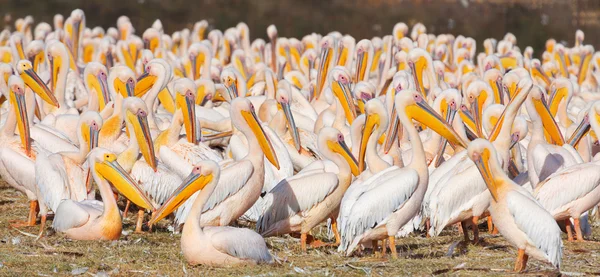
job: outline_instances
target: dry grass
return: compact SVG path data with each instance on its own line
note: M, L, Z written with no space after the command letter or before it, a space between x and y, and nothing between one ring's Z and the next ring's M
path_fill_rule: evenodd
M300 254L298 240L290 237L268 238L267 242L272 253L279 260L275 264L252 267L220 268L187 265L180 252L179 236L166 231L164 225L158 225L158 231L142 234L133 234L133 215L125 219L124 234L120 240L111 242L93 242L73 241L48 230L46 237L38 241L28 234L37 234L38 228L34 227L17 230L9 228L9 220L25 219L27 212L26 198L2 182L0 186L0 275L5 276L89 275L94 276L179 276L187 274L193 276L275 276L298 275L323 276L358 276L371 275L375 276L422 275L507 275L513 267L516 251L501 237L493 237L484 232L482 245L470 245L466 247L460 242L462 237L456 230L445 231L439 238L427 239L417 234L396 241L401 258L395 261L371 256L342 258L333 247L309 250L308 254ZM600 274L600 243L573 243L565 242L562 273L567 275L584 274ZM534 275L559 275L549 265L530 259L527 273ZM600 233L596 229L592 239L600 241ZM326 228L321 228L317 233L321 235Z

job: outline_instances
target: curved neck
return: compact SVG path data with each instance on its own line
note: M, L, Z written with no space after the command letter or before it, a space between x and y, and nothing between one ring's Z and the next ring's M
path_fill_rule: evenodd
M154 115L155 105L158 98L158 94L166 87L166 75L162 70L160 75L158 73L155 83L147 93L144 99L149 111L148 116L148 124L151 129L158 129L156 124Z
M420 183L427 184L428 180L428 173L426 156L424 150L423 145L418 132L414 126L413 122L409 119L404 111L398 111L397 115L404 128L412 147L412 158L409 164L405 166L416 170L420 178Z
M134 133L134 128L132 124L127 119L126 121L127 128L129 131L129 142L127 147L124 151L119 154L117 159L119 164L128 172L132 172L131 171L135 163L138 159L140 152L139 145Z
M104 211L101 217L107 217L116 211L118 215L120 215L114 195L110 185L108 181L98 175L94 167L92 171L92 176L99 189L102 200L104 204Z
M177 109L174 114L169 127L165 130L160 133L155 140L155 149L157 153L161 146L171 146L175 144L179 141L180 136L183 125L183 114L181 109Z
M541 118L537 112L531 100L529 99L528 99L525 104L528 115L532 122L532 127L531 132L532 136L530 142L530 143L541 142L545 141L543 130L543 124Z
M188 215L182 231L182 241L183 237L190 236L202 235L203 231L200 225L201 219L201 215L205 204L214 190L216 186L218 178L214 178L211 182L202 189L197 196Z
M367 144L366 156L365 158L370 172L375 174L391 166L378 154L377 148L379 139L387 128L387 126L380 125L376 131L369 137Z

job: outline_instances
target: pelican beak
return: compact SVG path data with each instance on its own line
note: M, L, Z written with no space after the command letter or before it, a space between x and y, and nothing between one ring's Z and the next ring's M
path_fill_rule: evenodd
M229 92L230 99L234 99L237 97L239 97L239 93L237 87L237 81L230 78L228 78L225 83L225 87L226 87L228 94Z
M442 138L435 157L437 157L435 166L437 167L441 164L442 158L446 148L447 142L446 138ZM454 109L449 105L447 105L446 111L446 122L450 123L451 125L453 121L456 114L456 109Z
M23 44L22 41L20 42L15 44L15 48L16 48L19 60L21 60L26 59L23 48Z
M212 99L212 95L206 93L206 89L205 86L201 85L203 86L198 86L196 94L196 104L200 106L202 106L206 105L206 103Z
M20 75L26 85L30 88L43 99L47 103L58 108L60 106L57 99L52 92L30 66L29 68L23 71Z
M388 129L386 134L385 141L383 146L384 148L384 152L387 154L390 150L392 146L395 141L399 141L402 135L403 128L397 116L397 112L395 108L395 103L391 111L391 116L390 114L391 121Z
M497 201L498 197L496 185L492 173L489 162L490 154L489 150L484 149L483 153L477 156L473 161L477 167L483 179L491 193L491 194L495 201Z
M136 97L141 97L146 93L153 87L156 82L157 78L156 76L152 75L148 72L144 72L143 74L138 77L135 87L135 93L134 91Z
M173 113L175 112L175 102L167 86L164 89L159 92L158 97L158 98L160 102L163 106L165 110L172 114Z
M520 139L520 135L518 133L515 133L511 134L511 139L509 149L512 150L514 146L518 143Z
M148 115L145 111L141 110L136 114L134 114L130 111L127 111L127 116L129 121L133 126L134 132L142 154L147 163L153 168L156 173L157 169L157 163L150 131L147 118ZM133 130L128 130L131 132Z
M204 53L199 53L199 55L195 56L190 57L190 59L192 63L192 67L194 71L194 80L199 79L201 76L201 72L203 64L204 65L206 57ZM206 77L208 76L203 76Z
M106 154L103 162L97 162L95 165L95 169L98 175L110 182L119 192L129 200L138 206L148 210L156 210L155 204L154 204L137 184L137 183L119 164L116 159L117 159L116 154Z
M359 172L363 172L365 169L365 160L367 144L370 137L374 131L376 126L379 126L380 122L380 118L378 114L366 114L365 123L362 136L360 142L358 162L358 168Z
M280 166L276 153L269 139L265 133L254 111L254 110L247 111L242 109L241 114L249 126L258 141L261 148L264 153L265 157L279 170Z
M555 120L547 106L544 98L539 99L532 99L534 106L536 110L540 116L543 124L544 130L546 131L547 139L550 139L550 141L560 146L562 146L565 142L558 125Z
M501 115L498 119L493 129L489 135L488 138L489 141L495 141L501 130L504 122L506 112L505 108ZM520 97L523 93L527 93L531 90L532 86L529 86L529 88L526 92L524 89L526 87L520 86L518 84L514 86L514 94L511 98L509 102L506 106L507 107L511 105L515 99L520 98ZM544 106L547 111L547 108L544 104Z
M289 103L280 103L282 109L285 115L286 119L288 123L288 127L290 132L291 133L294 145L297 151L300 152L301 146L301 144L298 130L296 126L294 118Z
M144 47L145 49L149 49L152 53L155 53L155 51L159 44L159 39L157 38L153 38L148 41L146 39L144 42Z
M590 131L590 127L591 127L589 120L589 115L586 115L580 123L570 138L567 139L567 143L576 148L581 139L582 138Z
M185 131L187 140L191 143L196 144L198 140L197 135L197 123L195 111L195 98L194 94L189 91L184 95L177 93L176 98L176 103L178 108L180 108L183 114Z
M425 88L423 82L423 72L426 66L426 58L420 56L416 62L410 61L408 61L408 64L414 79L414 82L417 88L417 91L421 93L424 97L427 97L427 94L425 92Z
M587 76L587 74L589 70L589 65L591 61L592 57L592 53L588 53L580 59L583 61L580 64L578 76L578 84L581 85Z
M344 83L339 81L335 81L331 83L332 85L332 90L334 94L339 100L344 111L345 112L346 118L349 124L352 124L357 115L356 114L356 109L354 105L354 100L353 102L351 91L348 83Z
M98 73L97 75L91 74L87 75L88 82L92 88L96 91L98 102L99 100L99 111L103 110L107 103L110 102L110 95L108 90L108 86L107 79L105 74Z
M322 90L329 70L331 61L333 54L330 47L325 47L321 50L320 61L320 65L317 74L317 87L315 92L316 96L315 99L319 99Z
M352 154L351 151L346 144L344 140L340 140L342 141L328 141L327 144L330 149L334 152L341 155L347 162L349 164L351 171L354 176L358 176L360 173L358 165L358 163L355 158Z
M180 206L196 192L201 190L205 188L214 178L214 174L202 175L192 172L188 176L159 209L155 211L150 221L149 219L148 225L152 225L170 214Z
M72 37L71 41L73 41L73 54L75 57L75 59L77 59L79 47L79 41L81 29L80 29L82 26L80 21L75 21L77 22L73 23Z
M551 92L549 100L549 110L553 117L554 116L556 115L560 104L562 100L566 97L567 97L567 88L565 87L557 88L553 86L551 88Z
M453 148L457 146L461 147L466 148L467 145L453 129L438 113L434 111L432 107L427 104L423 97L421 98L414 104L406 107L406 114L412 119L416 120L422 124L430 128L448 140Z
M476 138L477 137L478 137L475 133L478 128L476 122L471 113L465 105L463 103L459 112L460 117L464 124L469 128L466 129L472 131Z
M359 110L361 114L364 114L365 112L365 107L366 101L363 99L358 99L357 101L357 105Z
M25 94L21 93L17 93L13 91L10 95L10 101L12 106L15 107L14 109L17 119L17 124L18 128L22 146L25 150L27 155L30 156L31 154L31 149L30 128L26 106Z
M99 145L98 144L99 128L96 127L98 126L89 126L88 124L84 123L81 127L81 133L84 138L84 140L88 142L88 151L90 151Z
M367 73L368 54L366 51L362 51L357 54L357 68L356 73L355 82L363 81Z
M536 65L536 66L531 68L531 74L533 77L537 77L543 80L546 85L550 85L551 83L551 82L546 74L545 74L540 65Z
M206 134L202 134L201 140L205 142L208 141L212 140L219 139L232 136L233 132L231 131L223 131L225 132Z

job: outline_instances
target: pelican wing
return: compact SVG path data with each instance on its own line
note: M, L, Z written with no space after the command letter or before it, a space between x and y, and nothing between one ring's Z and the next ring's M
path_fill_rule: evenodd
M338 187L338 178L336 174L330 173L317 173L311 174L305 173L298 177L294 176L283 180L268 193L264 198L265 202L262 214L257 223L257 228L260 234L274 224L280 221L293 216L301 212L305 212L321 202Z
M180 141L171 147L173 151L181 156L184 160L190 164L194 165L201 161L207 160L211 160L217 162L217 163L223 160L222 156L217 152L208 146L201 142L197 145L189 143L186 139L181 139Z
M506 198L508 208L518 227L521 230L526 234L531 244L534 245L545 254L547 260L555 266L560 267L563 246L561 238L561 231L553 217L530 195L521 187L522 192L515 190L507 193Z
M534 147L533 151L529 151L529 163L534 170L538 178L538 182L541 182L557 171L562 169L579 163L577 159L565 148L552 145L545 145L539 144ZM580 161L581 160L580 156L575 152Z
M64 232L70 229L80 227L87 223L90 218L90 214L85 205L68 199L61 202L55 212L55 216L53 222L53 227L56 231L60 232Z
M53 153L62 152L78 152L79 148L64 135L60 136L59 131L50 132L48 127L40 127L37 125L31 127L30 132L31 138L38 144L43 148Z
M251 162L246 160L244 160L233 163L228 167L222 170L221 176L215 189L204 206L203 211L204 212L212 209L224 201L230 196L240 191L250 178L254 170L254 168Z
M36 184L39 192L38 199L44 201L45 205L53 211L56 211L60 203L64 199L70 199L70 192L69 181L65 164L61 156L56 154L51 154L45 150L38 153L35 165L35 174Z
M170 170L162 163L158 163L157 171L155 172L144 160L139 160L134 165L131 172L132 178L141 184L141 188L159 205L165 202L169 197L178 187L181 184L182 180L178 175Z
M205 227L205 232L210 234L210 240L215 249L234 257L268 263L272 261L272 258L268 251L265 241L258 233L246 228L222 227Z
M534 192L536 198L546 210L553 214L558 211L555 210L569 203L583 197L596 188L600 183L600 165L593 163L586 163L572 166L559 171L553 174L543 181L539 183Z
M352 207L343 227L342 228L343 239L340 248L346 250L348 255L360 241L355 238L361 237L368 230L386 223L389 216L401 207L410 197L416 189L419 179L417 172L411 169L397 169L385 175L374 175L378 178L371 178L366 181L372 184L363 184L372 188L363 191Z
M189 163L175 151L168 147L162 146L159 150L159 156L161 161L165 166L171 170L181 178L185 178L192 171L193 165Z

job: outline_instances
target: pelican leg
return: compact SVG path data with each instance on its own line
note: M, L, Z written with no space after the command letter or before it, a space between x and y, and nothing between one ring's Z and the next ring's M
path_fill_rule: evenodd
M126 204L122 217L125 218L127 217L129 208L130 208L130 202L131 201L127 200Z
M389 239L389 245L391 252L391 254L393 259L397 259L398 257L395 242L395 236L389 236L388 241Z
M472 216L472 228L474 236L473 243L473 244L477 244L479 241L479 235L478 222L479 218L478 216L474 216L473 218Z
M306 253L307 251L307 242L306 244L307 238L307 234L305 233L301 233L301 247L302 253Z
M566 219L565 222L565 226L567 233L567 237L568 241L573 241L572 227L571 223L569 219Z
M45 228L47 217L46 215L42 215L41 217L40 226L40 230L37 238L35 239L37 240L43 237L43 236L45 229Z
M336 219L332 219L332 223L331 227L334 235L335 237L335 244L333 245L337 246L340 245L341 241L341 237L338 231L337 225L337 221Z
M425 222L426 232L426 238L429 238L430 236L429 231L431 226L430 222L430 218L426 218Z
M574 218L574 227L576 235L576 238L578 242L582 242L586 241L584 240L580 224L580 220L579 217L575 217L577 218Z
M140 208L140 210L138 212L138 217L136 225L135 233L143 233L142 228L142 224L144 216L144 210Z
M492 219L491 215L487 217L488 231L489 233L493 234L494 228Z
M30 203L30 207L27 221L14 221L9 225L14 228L23 227L28 227L35 226L37 215L38 204L37 200L33 200L28 203Z
M515 272L521 272L525 270L528 259L528 255L526 254L524 249L519 249L518 251L518 255L517 260L515 266Z
M468 233L467 222L468 221L464 221L460 223L463 235L464 235L464 240L467 245L470 241Z
M492 235L495 235L499 234L499 231L495 225L492 232Z
M383 239L382 242L382 247L381 252L383 258L386 254L387 250L386 241L387 243L386 239Z

